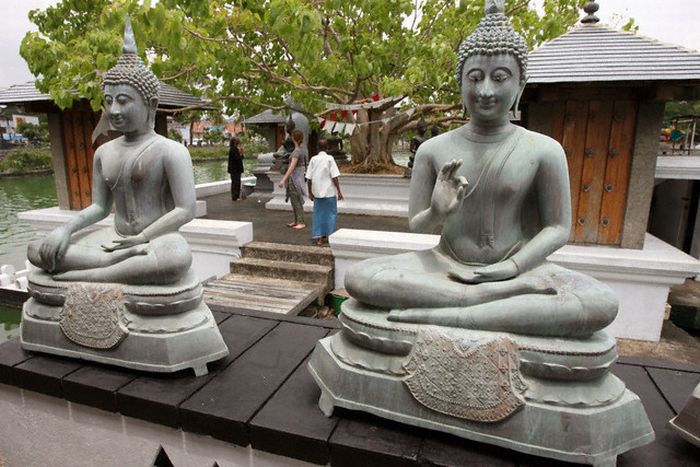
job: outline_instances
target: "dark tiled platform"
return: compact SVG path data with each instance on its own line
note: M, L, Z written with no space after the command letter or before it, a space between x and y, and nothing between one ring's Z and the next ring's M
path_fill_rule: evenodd
M335 331L332 322L254 312L225 311L214 310L223 336L231 351L229 358L210 366L210 375L196 379L188 371L163 377L24 352L16 340L0 345L0 382L14 385L106 410L215 437L233 443L318 464L377 466L442 466L463 465L536 466L565 464L395 423L365 414L338 409L333 417L327 419L316 406L320 392L306 369L306 362L317 339ZM666 423L682 408L700 377L700 365L676 364L653 359L627 358L619 361L612 369L642 400L658 438L652 443L619 456L618 466L699 465L700 450L680 438Z

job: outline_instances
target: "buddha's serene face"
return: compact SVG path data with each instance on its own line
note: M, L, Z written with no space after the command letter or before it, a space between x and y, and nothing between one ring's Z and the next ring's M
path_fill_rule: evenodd
M132 86L123 84L117 85L106 85L104 90L105 98L105 105L110 121L115 129L124 133L132 133L149 127L149 107L144 100L138 91Z
M512 107L520 91L520 69L514 56L510 54L499 54L490 56L484 55L475 55L470 57L465 61L462 73L462 98L471 118L477 122L489 122L504 118Z

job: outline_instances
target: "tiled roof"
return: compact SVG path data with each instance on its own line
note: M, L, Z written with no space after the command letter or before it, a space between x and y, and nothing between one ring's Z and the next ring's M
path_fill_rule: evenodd
M160 98L159 107L170 108L179 108L203 104L203 100L193 95L180 90L161 81ZM206 106L205 109L213 109L214 107L210 106Z
M700 81L700 52L665 43L629 32L619 31L604 25L596 24L581 24L572 30L542 45L529 54L528 65L529 83L565 83L615 81Z
M275 111L268 109L247 119L242 122L246 125L257 124L272 124L276 123L280 124L284 124L287 120L287 116L283 114L280 114Z
M35 87L34 82L25 82L0 89L0 104L20 104L30 102L49 102L52 100L50 95L42 93ZM186 107L194 105L203 104L204 101L188 93L184 92L165 83L161 82L161 86L159 108L169 108L167 109Z
M0 89L0 104L10 104L41 101L51 101L50 95L42 93L36 89L33 82L27 82L25 83L13 85Z

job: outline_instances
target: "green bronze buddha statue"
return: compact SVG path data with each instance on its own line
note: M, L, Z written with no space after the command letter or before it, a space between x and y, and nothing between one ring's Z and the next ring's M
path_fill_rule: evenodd
M560 144L548 137L514 125L509 118L526 83L527 51L524 41L512 28L503 27L509 20L504 15L487 15L476 32L461 44L457 68L457 81L470 118L466 125L426 141L419 149L410 185L409 226L412 231L429 234L441 228L440 244L432 250L364 261L347 272L345 285L350 295L365 304L390 309L389 321L437 324L448 326L556 336L588 335L609 325L617 314L617 299L609 287L587 276L548 263L545 258L568 242L571 217L571 200L565 154Z
M511 123L510 118L527 81L527 48L503 11L503 1L486 0L486 15L458 50L457 79L469 118L468 124L425 141L417 152L410 185L409 224L412 231L427 233L440 232L440 243L433 249L370 259L356 264L346 272L345 286L352 298L342 305L340 332L317 343L308 368L321 389L320 408L329 416L336 406L365 411L383 417L513 449L572 462L611 465L619 453L651 441L654 435L639 399L607 370L617 357L615 339L602 330L614 320L619 303L611 288L588 276L547 262L547 257L568 241L571 218L571 201L566 157L559 142Z

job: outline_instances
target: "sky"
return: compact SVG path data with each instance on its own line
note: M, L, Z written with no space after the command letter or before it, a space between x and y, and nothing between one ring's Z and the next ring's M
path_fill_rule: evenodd
M638 33L645 36L665 42L679 45L696 50L700 50L700 0L668 0L664 2L657 0L599 0L600 9L597 14L603 23L621 27L629 17L633 17L639 28ZM26 16L31 9L41 8L58 3L57 0L0 0L0 87L29 81L33 78L24 61L19 55L19 47L22 39L27 31L36 29ZM531 0L536 2L542 0Z

